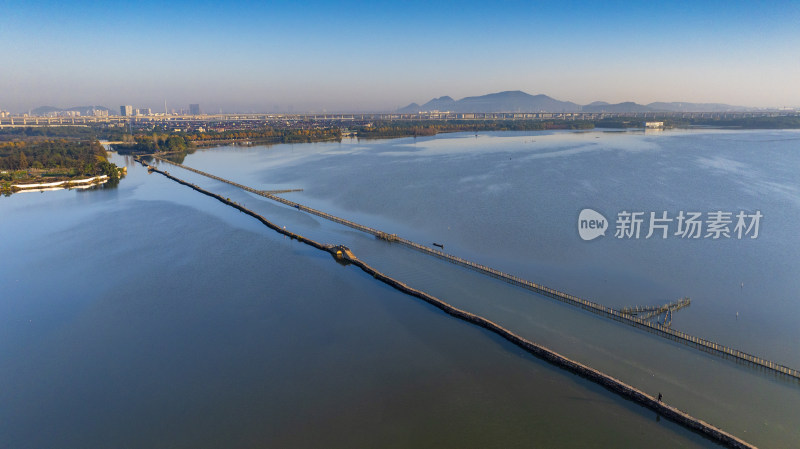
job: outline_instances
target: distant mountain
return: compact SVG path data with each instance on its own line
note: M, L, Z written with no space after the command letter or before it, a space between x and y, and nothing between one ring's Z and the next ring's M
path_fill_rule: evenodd
M30 111L34 115L44 115L55 112L70 111L75 111L80 112L81 115L91 115L93 109L100 110L109 111L109 109L103 106L78 106L67 108L61 108L50 106L42 106Z
M415 113L423 111L430 111L473 112L577 112L581 110L581 106L575 103L559 101L545 95L531 95L521 91L506 91L481 96L467 97L457 101L447 96L434 99L420 106L413 103L397 111L403 113Z
M86 115L90 114L93 110L98 110L111 111L107 107L96 105L93 106L78 106L69 108L66 110L82 112L81 113L82 115Z
M453 110L454 104L457 102L448 96L444 96L437 98L433 99L421 106L413 103L406 108L419 108L424 111L448 111Z
M422 105L412 103L405 107L398 109L399 113L414 113L430 111L445 111L461 113L480 112L600 112L617 113L640 112L717 112L758 110L754 108L715 103L657 102L644 105L633 102L625 102L614 104L602 101L598 101L582 106L575 103L556 100L546 95L531 95L521 91L506 91L479 96L467 97L457 101L448 96L435 98Z
M757 108L746 107L715 103L708 103L664 102L656 102L646 105L656 111L679 112L716 112L739 111L744 111L757 110Z
M51 106L42 106L32 110L31 113L34 115L42 115L47 114L52 112L56 112L63 111L63 109Z
M660 102L656 102L645 105L638 104L633 102L626 102L615 104L611 104L599 101L583 106L582 112L607 112L616 113L639 112L713 112L744 111L757 110L757 108L753 108L716 103Z
M606 102L594 102L590 104L582 107L582 112L610 112L614 113L637 112L651 112L655 111L651 107L642 105L632 102L624 102L616 104L610 104Z

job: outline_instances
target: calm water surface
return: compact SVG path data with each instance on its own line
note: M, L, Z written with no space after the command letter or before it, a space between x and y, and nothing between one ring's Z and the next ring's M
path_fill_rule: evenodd
M598 388L528 356L499 339L395 291L313 249L284 238L218 202L130 164L128 177L115 189L20 194L0 199L0 286L0 434L9 447L320 447L406 446L451 447L683 447L706 446L710 443ZM592 133L529 133L459 134L419 139L203 150L187 157L185 164L258 188L305 188L286 197L424 243L443 242L447 251L608 305L655 304L688 294L693 305L675 314L673 327L799 367L798 241L792 224L800 218L798 132L711 132L647 134ZM346 244L369 263L398 278L631 383L762 447L793 447L800 444L800 385L613 323L488 278L279 205L172 166L168 171L243 203L288 228L322 242ZM764 215L759 239L717 241L578 239L576 216L586 206L612 217L618 210L761 210Z

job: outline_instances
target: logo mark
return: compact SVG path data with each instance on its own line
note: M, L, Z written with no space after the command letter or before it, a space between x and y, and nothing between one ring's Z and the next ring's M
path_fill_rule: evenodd
M604 236L608 226L608 220L600 213L588 208L581 211L578 218L578 231L581 238L585 241L589 241L601 236Z

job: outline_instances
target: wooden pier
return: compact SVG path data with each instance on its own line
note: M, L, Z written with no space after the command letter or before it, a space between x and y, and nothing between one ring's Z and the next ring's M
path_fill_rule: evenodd
M663 315L664 317L663 326L669 327L671 324L673 312L689 306L691 302L690 298L685 297L676 301L658 306L642 306L626 307L621 309L620 312L625 315L637 317L644 320L650 320L654 318L659 318Z
M650 409L664 417L723 445L730 448L741 449L757 449L753 445L721 429L692 416L675 407L669 406L657 398L602 372L576 361L570 359L546 347L530 341L491 321L453 306L429 294L411 287L378 271L355 256L350 249L342 245L325 245L281 228L255 212L228 199L171 175L167 172L148 165L143 160L136 158L140 163L148 168L148 172L157 172L178 183L189 187L255 218L268 227L279 233L331 254L336 258L356 266L374 278L402 292L423 300L451 316L493 332L516 346L545 361L589 380L620 396Z
M612 320L632 326L709 353L754 365L765 370L800 380L800 371L760 357L673 329L669 325L656 322L625 312L626 309L618 310L541 285L478 263L472 262L430 247L418 244L412 241L329 214L271 194L177 163L155 156L151 156L157 159L212 179L232 185L244 190L287 205L294 208L361 231L391 242L396 242L463 267L471 269L511 284L576 307Z

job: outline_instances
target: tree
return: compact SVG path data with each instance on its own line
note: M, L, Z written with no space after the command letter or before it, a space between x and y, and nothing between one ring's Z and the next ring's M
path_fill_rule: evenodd
M181 136L173 135L166 140L165 145L165 151L181 151L186 149L186 141Z
M19 161L19 169L23 170L28 168L28 163L27 158L23 150L20 152Z

